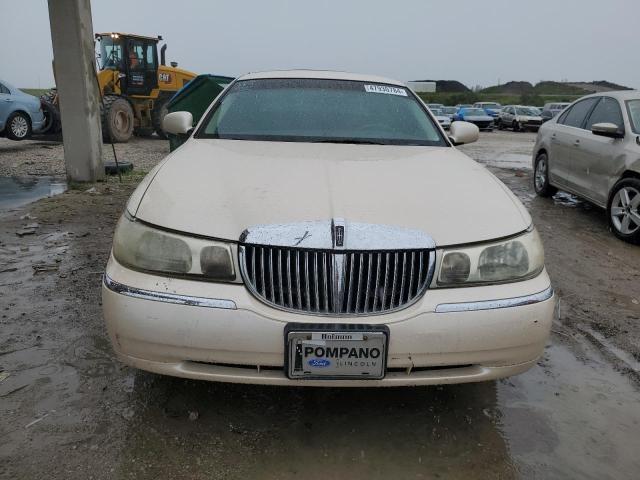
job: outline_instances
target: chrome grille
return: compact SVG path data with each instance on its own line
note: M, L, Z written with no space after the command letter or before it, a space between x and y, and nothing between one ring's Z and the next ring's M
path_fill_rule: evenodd
M432 278L435 260L435 251L425 249L393 251L334 251L245 244L240 246L240 266L245 283L252 293L267 304L283 309L311 314L343 316L356 315L369 315L389 312L408 306L423 294Z

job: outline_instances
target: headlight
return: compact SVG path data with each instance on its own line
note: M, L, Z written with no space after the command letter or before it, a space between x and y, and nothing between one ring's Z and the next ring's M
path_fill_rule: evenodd
M541 241L536 230L532 229L522 235L502 241L488 243L476 246L446 249L442 253L437 282L437 286L448 286L475 285L510 282L531 278L537 275L544 267L544 255Z
M190 276L206 280L232 282L238 280L234 263L233 245L228 243L201 239L172 233L150 227L132 218L126 212L119 221L114 235L113 254L117 261L124 265L133 269L152 272Z

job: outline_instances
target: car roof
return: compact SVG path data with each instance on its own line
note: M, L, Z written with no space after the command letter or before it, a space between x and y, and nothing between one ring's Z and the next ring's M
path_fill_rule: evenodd
M625 100L636 99L640 99L640 90L618 90L620 91L615 91L601 92L585 96L580 98L597 97L603 97L603 96L616 98L616 99L624 101Z
M315 79L346 80L359 81L377 83L381 83L406 87L405 83L398 80L373 75L324 70L310 70L300 69L298 70L280 70L256 72L248 73L238 78L238 80L267 79L299 78Z

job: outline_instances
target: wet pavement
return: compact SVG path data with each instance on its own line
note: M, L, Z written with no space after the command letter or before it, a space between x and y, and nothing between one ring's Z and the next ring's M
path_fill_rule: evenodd
M65 191L67 187L65 179L61 177L43 176L15 176L13 177L0 177L0 211L18 207L25 205L39 199L48 197L59 194Z
M635 479L640 468L640 305L640 248L620 243L608 230L603 212L570 195L558 194L552 199L539 199L531 191L530 167L522 160L522 167L490 167L520 197L531 212L545 244L547 266L560 299L559 317L544 355L533 369L521 375L496 382L423 388L382 389L295 389L218 384L163 377L123 367L115 360L106 337L100 311L100 276L108 255L113 228L135 181L119 185L113 179L90 192L73 190L0 215L0 478L96 478L282 479L537 478ZM532 134L496 132L483 134L480 142L463 148L474 157L490 165L490 154L509 162L532 147ZM20 237L14 233L30 221L39 223L34 233Z

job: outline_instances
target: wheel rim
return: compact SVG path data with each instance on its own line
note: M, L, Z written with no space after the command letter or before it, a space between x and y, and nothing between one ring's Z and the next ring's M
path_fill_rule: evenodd
M546 183L546 157L541 157L538 161L536 166L535 177L535 186L537 191L541 191L544 187Z
M612 200L610 213L612 222L615 228L622 234L627 235L635 233L640 227L640 192L636 189L632 187L623 187L617 191Z
M129 119L127 113L124 111L117 111L114 120L114 126L117 131L124 132L128 131L129 127Z
M19 115L12 120L11 125L11 130L15 136L21 138L26 136L28 131L28 124L26 119Z

